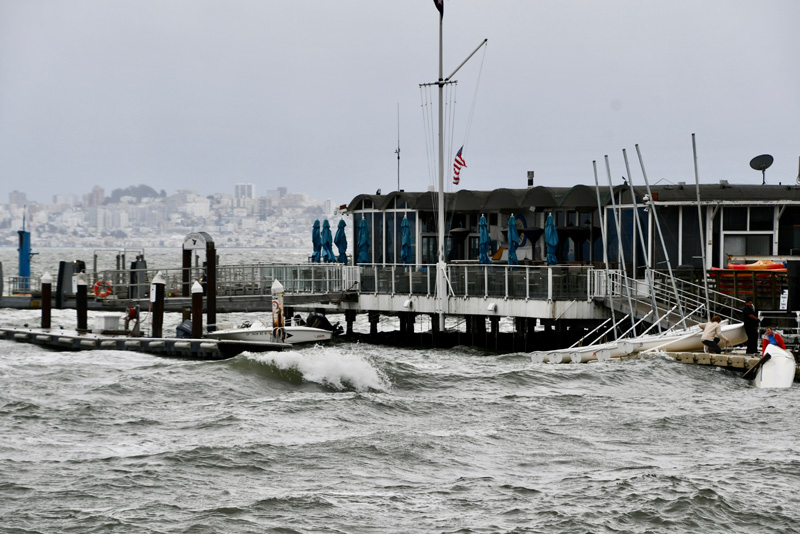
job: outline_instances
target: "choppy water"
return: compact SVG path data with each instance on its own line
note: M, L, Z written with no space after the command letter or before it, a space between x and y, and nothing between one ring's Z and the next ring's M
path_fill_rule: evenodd
M245 354L224 362L193 362L111 351L60 353L0 340L0 532L573 532L794 532L800 515L795 492L800 485L799 387L781 391L756 390L730 371L683 365L665 358L577 365L532 364L526 354L495 356L464 347L448 350L408 350L344 343L279 353ZM26 312L2 310L0 314L13 322L27 321Z
M525 353L497 356L463 346L451 350L399 349L347 343L268 354L245 354L223 362L193 362L115 351L59 352L0 339L0 532L228 533L299 532L375 533L386 532L496 533L677 532L709 533L797 532L800 510L795 493L800 485L800 390L757 390L730 370L682 365L666 358L574 365L533 364ZM38 324L40 314L36 310L0 310L0 325ZM74 327L74 310L53 310L53 324ZM167 313L166 332L176 325L179 318Z

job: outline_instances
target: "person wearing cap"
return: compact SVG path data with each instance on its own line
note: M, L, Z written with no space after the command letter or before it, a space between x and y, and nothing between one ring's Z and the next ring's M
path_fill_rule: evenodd
M758 342L758 328L759 320L755 313L752 298L748 298L742 310L742 314L745 332L747 336L746 349L746 354L757 354Z
M762 355L764 354L767 347L769 344L776 345L786 351L786 346L783 339L781 335L773 330L771 326L767 326L765 330L764 338L762 340Z

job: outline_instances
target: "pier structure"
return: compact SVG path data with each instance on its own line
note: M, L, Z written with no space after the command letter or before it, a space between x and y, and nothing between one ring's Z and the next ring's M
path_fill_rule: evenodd
M150 268L142 259L123 269L86 271L84 261L62 262L54 291L56 307L70 306L78 294L72 282L79 275L86 275L87 309L122 309L129 300L146 307L156 271L164 277L165 311L179 311L192 306L188 288L196 280L203 286L207 324L214 324L215 313L268 311L271 307L270 287L276 279L283 283L288 317L295 311L309 310L344 314L350 334L357 314L368 314L371 335L377 335L380 315L399 317L401 341L414 339L420 314L431 318L430 335L436 345L452 331L467 330L456 342L499 346L501 317L513 318L512 349L566 346L582 338L604 321L650 324L663 329L688 319L701 322L711 313L736 319L744 299L753 298L758 311L782 312L790 322L800 307L799 261L800 255L800 199L794 186L729 185L724 181L692 188L679 184L636 189L626 183L603 190L582 185L569 188L535 187L437 194L402 192L358 196L343 210L353 216L354 266L334 263L218 265L212 237L202 232L187 235L182 268ZM31 278L24 293L15 285L0 298L0 306L33 307L42 300L38 279ZM740 271L731 262L757 259L785 260L786 268L774 271ZM438 200L444 200L444 244L437 212ZM552 219L558 243L547 242L545 228ZM204 250L207 262L191 264L192 254ZM671 239L656 238L656 225ZM486 236L478 223L486 219ZM485 246L488 264L482 262ZM113 286L98 283L113 280Z

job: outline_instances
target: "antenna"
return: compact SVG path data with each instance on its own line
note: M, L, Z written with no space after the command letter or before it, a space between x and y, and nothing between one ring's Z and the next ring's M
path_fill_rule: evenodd
M397 156L397 163L398 167L397 172L397 191L400 191L400 135L399 112L399 102L397 105L397 115L398 133L397 148L395 152Z
M756 170L760 170L762 173L762 185L766 184L765 183L765 170L771 166L773 162L773 157L768 154L764 154L754 158L750 161L750 165L752 169Z

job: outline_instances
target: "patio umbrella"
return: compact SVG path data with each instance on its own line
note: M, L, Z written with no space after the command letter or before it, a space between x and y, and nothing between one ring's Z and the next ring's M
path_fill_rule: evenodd
M559 238L554 219L551 212L547 217L545 225L545 243L546 247L547 265L554 265L557 263L556 250L559 242Z
M337 247L339 254L336 260L340 263L347 264L347 256L346 252L347 246L347 241L346 234L344 229L346 225L345 221L343 219L339 221L337 231L334 237L334 242Z
M358 255L357 259L358 263L370 263L370 240L369 231L366 219L362 219L359 225L358 238Z
M337 261L332 250L332 235L329 222L326 218L323 222L321 238L322 242L322 261L326 263L331 263Z
M315 220L313 226L312 235L312 239L313 251L311 259L311 263L319 263L320 261L321 246L322 246L320 231L320 224L319 220Z
M412 262L413 255L412 254L412 239L409 221L405 216L401 222L401 244L400 259L401 263L408 264Z
M516 224L516 218L513 214L509 217L508 224L508 242L509 246L508 251L508 265L518 265L519 263L516 254L516 250L519 244L519 233Z
M484 215L481 215L479 222L479 260L480 264L490 264L492 263L488 255L490 248L490 240L487 221Z

